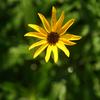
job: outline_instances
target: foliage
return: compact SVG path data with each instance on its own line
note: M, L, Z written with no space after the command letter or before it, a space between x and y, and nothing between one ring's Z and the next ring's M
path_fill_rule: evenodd
M100 0L86 0L88 1L82 0L2 0L0 3L0 47L1 45L0 52L0 100L81 100L100 100L100 79L99 81L100 75ZM50 19L51 9L53 5L58 9L57 17L64 9L66 18L65 17L65 22L71 18L76 18L76 22L69 31L71 33L82 36L82 40L78 41L77 45L72 47L67 47L71 50L71 55L69 59L61 52L60 52L58 64L54 64L52 58L49 63L45 63L44 58L44 52L36 59L32 59L32 55L28 50L28 45L32 43L34 40L29 41L26 37L25 39L24 34L29 31L27 24L32 23L40 24L40 21L37 15L38 12L40 12Z

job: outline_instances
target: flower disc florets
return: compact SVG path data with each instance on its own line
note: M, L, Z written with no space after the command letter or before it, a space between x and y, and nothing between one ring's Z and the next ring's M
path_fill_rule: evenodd
M56 33L56 32L52 32L48 34L47 40L49 44L54 45L58 42L59 38L59 34Z

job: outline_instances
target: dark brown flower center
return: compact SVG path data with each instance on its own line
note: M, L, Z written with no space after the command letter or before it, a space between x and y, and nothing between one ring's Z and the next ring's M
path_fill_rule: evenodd
M48 34L47 40L49 44L53 45L57 43L59 39L59 34L56 33L56 32L52 32Z

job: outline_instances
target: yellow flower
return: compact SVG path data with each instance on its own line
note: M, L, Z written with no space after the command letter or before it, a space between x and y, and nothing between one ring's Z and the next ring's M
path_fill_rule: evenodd
M37 42L32 44L29 48L29 50L33 49L35 47L40 46L36 51L33 56L33 58L36 58L42 51L46 49L46 52L45 61L48 62L50 58L51 52L53 52L54 62L56 63L58 60L58 48L62 50L65 54L66 55L69 57L70 56L70 52L69 51L66 47L65 45L69 45L71 46L76 44L76 43L71 41L76 40L80 40L81 38L80 36L69 34L65 34L66 32L69 28L74 22L76 20L72 19L70 20L66 23L64 24L66 25L61 25L63 24L64 16L64 12L62 12L60 17L57 21L56 16L56 11L55 7L52 7L52 11L51 26L50 24L47 20L42 14L38 13L39 17L42 22L44 28L41 27L35 24L29 24L27 25L35 30L35 32L29 32L24 35L24 36L35 37L41 39Z

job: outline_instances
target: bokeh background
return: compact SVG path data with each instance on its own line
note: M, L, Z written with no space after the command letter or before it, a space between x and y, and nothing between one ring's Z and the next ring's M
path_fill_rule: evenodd
M0 0L0 100L100 100L100 1L98 0ZM71 53L69 60L63 53L64 52L59 51L59 60L57 64L54 63L52 57L48 63L45 63L44 57L45 55L45 51L35 59L32 58L32 53L34 52L34 48L31 52L28 50L28 46L36 40L35 38L30 38L24 37L24 34L32 30L26 24L33 23L41 25L40 19L37 15L38 12L43 13L49 21L51 17L51 9L53 5L57 8L57 17L59 18L61 11L65 11L65 22L74 17L76 20L75 24L68 30L70 33L82 36L82 39L76 43L78 44L72 47L68 47Z

